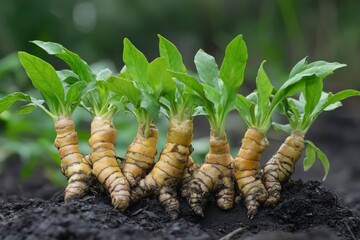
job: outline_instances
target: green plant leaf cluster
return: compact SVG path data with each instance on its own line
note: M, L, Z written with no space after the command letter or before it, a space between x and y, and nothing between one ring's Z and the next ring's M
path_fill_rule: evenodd
M282 127L278 124L276 124L277 128L281 128L288 129L287 132L292 131L297 131L305 135L311 126L320 114L325 111L331 111L341 106L341 101L352 96L359 96L360 91L348 89L335 94L330 92L328 93L323 91L323 81L325 77L333 73L334 70L345 66L344 64L334 63L329 63L322 61L318 61L313 63L307 64L305 60L303 59L294 67L290 74L291 80L302 71L306 73L305 77L305 81L299 82L298 86L295 89L301 93L298 99L291 97L284 100L281 105L281 112L285 114L289 121L289 127ZM294 89L289 89L293 92L294 92ZM291 94L283 94L287 96ZM315 72L317 68L318 72Z
M67 89L68 87L68 92L66 101L70 102L75 99L79 99L79 103L94 116L100 116L106 118L113 118L114 114L122 107L122 100L110 92L105 82L112 74L109 69L105 69L96 74L91 69L85 61L80 58L77 54L72 52L59 44L50 42L32 41L37 45L46 51L49 55L54 55L64 61L69 66L71 70L64 70L59 72L59 76L63 81ZM76 106L79 104L72 104Z
M160 105L159 100L162 95L168 92L174 91L176 87L171 78L171 74L167 70L168 64L164 58L157 58L149 63L144 54L135 47L128 39L124 39L124 45L123 58L125 65L121 73L116 76L111 76L106 82L110 89L118 96L124 96L128 102L132 104L132 108L128 107L127 109L133 113L136 117L140 126L144 125L149 126L153 119L157 119L160 111Z
M0 113L11 107L16 101L23 101L27 103L19 108L19 113L30 113L35 107L39 107L55 120L61 115L71 116L75 109L80 105L96 116L112 119L116 112L127 110L132 112L136 117L140 126L145 124L148 128L162 110L168 117L177 116L188 118L200 114L205 115L218 136L225 136L225 121L229 112L236 108L248 126L257 128L265 133L270 127L273 114L276 108L288 118L290 124L273 123L274 128L290 133L295 132L305 135L313 123L322 112L333 110L341 106L341 101L352 96L360 96L360 91L348 89L335 94L323 91L323 80L337 69L345 66L344 64L319 61L308 63L305 58L298 62L291 71L288 78L279 89L275 89L264 69L264 60L260 65L256 78L256 90L245 97L237 93L244 80L244 73L248 56L246 46L240 34L228 44L220 69L214 57L200 49L196 54L194 60L198 76L188 74L180 53L174 44L159 34L159 56L150 62L128 39L124 39L123 59L125 66L119 74L115 75L107 68L95 73L91 69L86 62L77 55L59 44L50 42L33 41L33 43L45 50L49 55L54 55L64 61L71 68L57 71L48 63L41 59L25 52L19 52L19 58L21 63L36 89L41 93L43 99L36 99L24 93L15 92L0 99ZM306 156L304 163L304 169L310 168L317 157L321 160L327 173L330 166L326 157L312 142L307 141Z
M252 93L245 97L239 94L237 96L234 104L241 116L249 127L254 127L266 133L270 126L270 122L269 118L274 111L270 109L271 103L271 96L274 91L274 88L269 79L263 67L264 61L260 65L256 79L256 85L257 89Z
M167 71L171 74L172 82L168 82L172 86L163 95L160 102L162 107L165 111L168 117L177 116L181 119L187 119L199 114L199 111L196 111L197 101L197 96L195 92L190 88L182 82L177 80L173 73L175 72L180 73L186 74L187 70L183 62L181 54L178 50L175 45L161 35L158 35L159 39L159 51L160 57L166 60L168 67Z
M39 100L23 93L16 93L8 95L0 100L1 108L1 112L10 107L17 101L25 101L30 102L19 109L19 113L30 113L36 106L43 110L55 121L58 116L71 116L75 109L80 103L84 95L96 87L92 82L94 76L86 63L76 54L68 50L59 44L48 42L34 41L35 44L42 48L50 54L55 55L64 60L70 67L74 71L66 70L56 71L50 64L39 58L25 52L19 52L18 55L21 63L34 86L41 94L44 100ZM43 104L45 101L47 109Z
M290 123L286 125L275 123L273 123L275 129L281 130L290 134L293 132L299 132L304 135L305 135L318 116L325 111L330 111L342 106L341 101L353 96L360 96L360 91L348 89L335 94L331 93L322 92L322 78L316 78L311 80L311 83L306 83L304 91L299 97L299 99L291 98L286 99L282 105L283 111L286 115ZM306 139L306 150L305 152L306 156L303 162L303 166L305 171L311 168L318 157L324 167L325 173L323 180L325 180L329 170L330 166L329 162L325 154L310 141Z
M336 63L330 63L323 61L314 62L309 64L303 59L293 68L290 74L290 79L295 79L301 77L298 75L303 74L304 80L299 82L290 89L289 94L284 91L283 95L288 96L292 95L297 91L301 92L298 98L290 97L285 98L280 105L280 112L286 115L290 124L285 124L273 123L274 128L288 133L289 134L296 132L305 136L309 129L320 114L325 111L330 111L342 106L341 101L353 96L360 96L360 91L348 89L334 94L330 92L328 93L323 91L323 80L335 70L347 65ZM328 173L330 165L326 155L310 141L306 139L306 156L303 162L304 169L305 171L311 168L317 158L321 161L325 171L324 180Z
M152 120L158 117L160 109L163 109L165 114L169 117L179 114L184 118L192 117L193 113L192 91L187 91L186 87L173 79L173 75L170 70L182 72L186 73L186 69L182 61L182 57L175 45L165 38L158 34L159 40L159 50L160 56L149 63L145 56L127 39L124 40L124 45L123 58L125 66L119 75L110 77L107 82L111 89L118 95L125 96L132 105L134 109L129 109L137 117L140 124L145 123L150 124Z
M240 87L244 79L244 72L248 55L247 54L247 49L241 35L239 35L230 42L226 48L225 55L221 67L219 68L213 56L206 53L202 50L199 50L196 55L194 60L199 76L199 81L194 77L182 72L172 71L174 77L193 91L196 95L195 100L204 110L212 128L213 128L218 136L225 136L225 121L228 113L232 110L238 88Z
M57 43L51 42L45 42L37 40L32 42L44 50L50 55L54 55L63 60L79 78L80 79L84 81L89 82L94 81L96 76L95 75L85 61L80 58L80 56L75 53L72 52L61 45Z
M263 68L263 62L260 66L256 80L257 89L247 97L245 97L238 95L235 102L235 106L248 126L257 128L265 132L268 130L271 125L271 118L275 109L288 97L306 89L308 98L308 102L306 105L306 111L309 112L316 106L321 94L322 86L322 80L338 68L345 66L344 64L334 63L330 63L323 61L318 61L308 64L305 57L296 64L290 73L289 77L277 91L271 84ZM275 123L276 128L282 128L286 131L286 127L283 127ZM298 119L295 115L294 120ZM319 93L318 89L320 89L320 96Z

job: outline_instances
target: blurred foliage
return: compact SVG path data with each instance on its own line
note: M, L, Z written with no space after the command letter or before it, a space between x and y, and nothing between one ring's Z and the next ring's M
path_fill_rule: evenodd
M194 71L193 56L200 47L217 59L221 59L226 45L236 34L242 33L248 46L249 60L245 75L247 79L243 91L253 90L257 68L263 59L268 59L266 70L274 84L279 86L293 65L301 58L309 55L309 60L320 60L344 62L349 66L333 77L341 76L343 81L330 81L326 90L335 91L346 88L360 88L358 62L360 62L360 13L360 0L326 0L304 1L279 0L275 1L247 0L243 1L229 0L160 0L156 1L140 0L80 0L76 1L40 0L0 0L0 97L16 90L34 94L31 85L19 63L16 52L20 50L36 55L53 64L56 69L63 69L65 65L28 42L35 39L58 42L77 53L96 69L104 65L116 72L123 66L122 60L122 39L127 36L150 60L158 55L158 40L156 34L160 33L175 44L183 55L186 66ZM0 162L15 154L19 154L25 162L24 176L28 175L40 162L49 178L58 183L62 181L56 164L59 160L53 145L55 134L51 119L39 111L29 115L17 115L13 109L0 115ZM116 116L115 122L119 130L118 153L122 157L136 133L133 116L126 114ZM196 158L201 159L207 150L208 129L206 124L196 124L195 135ZM87 144L90 116L80 109L75 116L83 151L89 151ZM244 126L239 117L230 116L228 129L233 132L240 132L239 125ZM160 118L158 124L162 137L159 144L159 151L164 144L167 122L166 118Z

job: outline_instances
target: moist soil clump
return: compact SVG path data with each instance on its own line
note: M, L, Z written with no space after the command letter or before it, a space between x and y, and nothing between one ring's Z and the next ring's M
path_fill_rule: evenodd
M262 208L256 216L251 220L247 218L246 209L242 202L229 211L225 211L217 208L212 201L206 206L204 218L193 215L184 200L182 200L182 214L178 220L171 220L154 197L143 200L125 212L120 212L113 207L108 196L97 196L89 195L79 200L75 200L64 203L62 192L56 193L51 200L32 199L24 200L12 198L6 200L0 200L0 239L107 239L201 239L309 239L360 239L360 220L358 212L350 210L342 205L336 195L324 188L320 182L314 181L303 182L299 180L287 183L283 185L282 199L279 205L273 208Z

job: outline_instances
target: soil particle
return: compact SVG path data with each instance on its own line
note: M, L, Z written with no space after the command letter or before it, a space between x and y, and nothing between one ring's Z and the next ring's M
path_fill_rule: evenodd
M360 218L340 203L336 195L327 190L318 181L311 181L304 183L300 180L287 183L283 186L284 190L280 204L274 208L264 208L251 220L247 218L245 208L242 203L236 205L232 210L224 211L209 203L205 210L205 217L201 218L193 215L186 203L182 200L182 214L178 220L171 221L158 202L154 197L145 199L125 212L121 212L113 208L108 196L87 196L82 199L64 203L62 194L57 194L50 200L44 200L36 199L4 201L0 202L0 239L10 240L21 239L104 239L108 240L115 239L218 239L222 237L226 239L331 239L360 239Z

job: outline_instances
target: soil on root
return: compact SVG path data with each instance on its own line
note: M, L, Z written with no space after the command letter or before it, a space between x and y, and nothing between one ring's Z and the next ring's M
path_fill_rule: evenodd
M242 203L236 205L232 210L224 211L209 203L205 210L205 218L194 216L185 202L182 202L182 214L178 220L171 221L158 202L154 197L143 200L123 213L113 208L108 196L87 196L82 199L64 203L62 194L57 194L50 200L31 199L18 201L14 199L0 202L0 239L107 239L220 239L263 239L266 235L266 239L360 239L360 219L357 212L353 212L341 205L336 195L327 190L318 181L311 181L304 183L299 180L285 184L280 204L274 208L263 208L251 221L247 217L245 208Z

